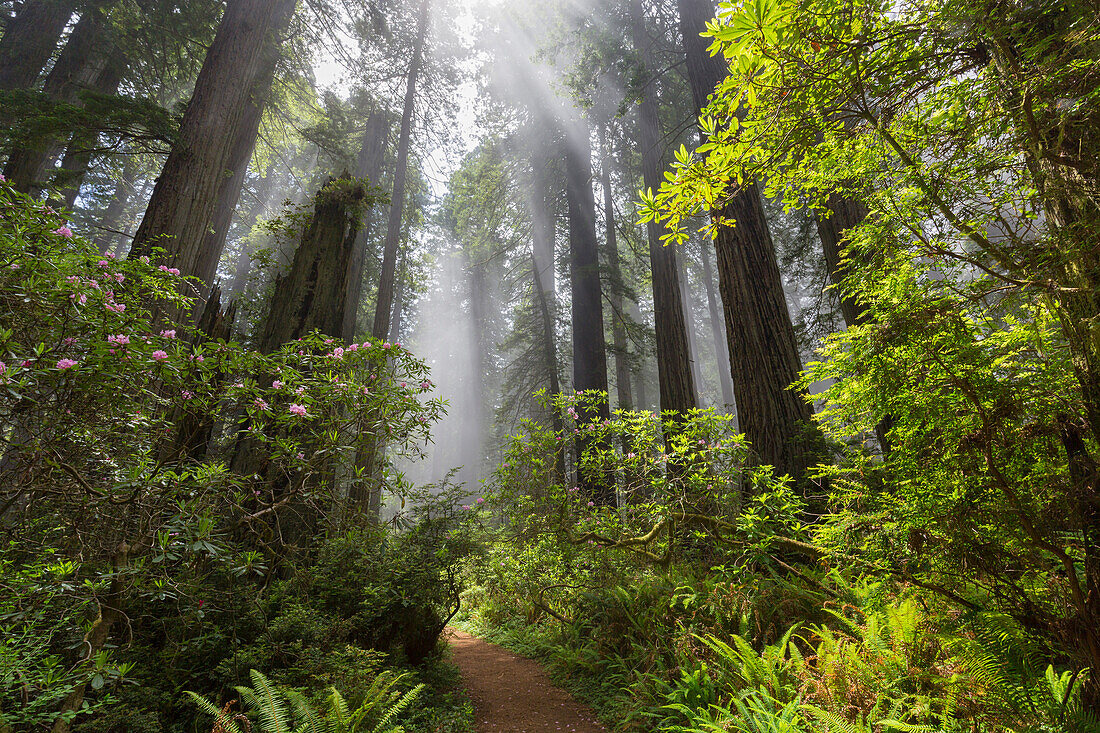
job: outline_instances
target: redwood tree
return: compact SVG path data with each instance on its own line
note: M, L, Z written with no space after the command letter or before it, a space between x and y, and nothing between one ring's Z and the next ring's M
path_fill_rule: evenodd
M606 394L608 389L606 354L594 195L591 184L592 178L591 152L588 127L580 120L574 120L567 134L565 159L570 249L570 275L572 303L573 384L575 392L594 391ZM603 476L592 476L579 472L579 482L597 506L614 506L616 501L614 483ZM597 405L583 411L581 418L584 422L609 418L609 408L605 397ZM578 442L578 454L583 453L585 441L582 437Z
M817 457L817 434L810 425L811 409L803 394L791 387L802 369L794 330L789 313L771 235L764 214L759 187L751 182L711 214L736 223L720 227L715 241L720 289L724 310L739 425L750 442L757 460L799 480ZM688 74L696 109L704 108L713 89L728 74L723 61L708 54L708 42L700 36L716 12L711 0L678 0Z
M414 44L407 78L390 209L388 219L372 334L375 338L384 339L388 335L393 305L397 257L401 236L406 194L405 190L411 137L412 119L415 106L417 82L423 61L424 49L429 21L429 0L422 0L419 11L417 34Z
M165 248L164 261L180 269L185 274L211 282L221 251L208 238L228 171L232 176L233 156L243 131L250 122L249 111L252 104L262 104L256 88L267 82L272 52L278 49L296 4L295 0L229 0L216 36L206 56L176 140L158 180L131 249L131 256L150 255L155 247Z
M75 0L26 0L8 24L0 40L0 91L9 90L29 89L33 86L55 50L65 27L74 12L76 5Z
M688 336L675 249L662 245L660 223L651 220L647 226L650 260L652 273L656 340L661 409L685 413L698 405L697 386L693 377ZM643 183L647 189L658 190L662 180L662 169L658 112L651 77L645 61L648 50L641 0L630 0L630 21L632 42L639 61L638 78L641 87L638 108L637 146L642 158Z

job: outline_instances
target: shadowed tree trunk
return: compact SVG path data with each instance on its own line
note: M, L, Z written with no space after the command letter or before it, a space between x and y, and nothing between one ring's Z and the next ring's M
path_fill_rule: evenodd
M0 40L0 90L13 90L28 89L33 86L55 50L66 25L72 16L76 6L75 0L27 0L7 25Z
M601 164L601 187L603 195L604 220L605 224L605 248L608 267L609 295L608 299L612 309L612 349L615 365L617 408L627 410L633 409L630 385L630 375L627 351L624 306L622 291L623 287L617 238L615 216L610 173L610 154L608 149L606 125L601 125L598 132Z
M555 252L557 215L552 170L552 161L560 147L549 142L558 135L543 121L528 143L531 147L532 186L530 190L532 219L532 269L533 289L541 325L540 336L549 397L554 398L561 394L555 323L556 323ZM556 481L563 481L566 474L564 448L559 448L556 455L555 467L557 474ZM551 428L560 435L563 429L562 415L558 410L551 407L548 415Z
M206 269L196 274L208 285L212 285L220 255L224 249L233 219L237 210L246 177L258 137L264 110L273 84L278 58L278 46L269 43L265 51L266 57L255 81L252 94L246 103L228 158L224 176L217 192L216 203L210 229L202 246L205 252L218 253L218 258L208 258L204 261Z
M405 194L413 112L415 107L417 80L422 65L424 48L429 22L429 0L421 0L418 20L418 29L409 68L401 124L392 194L386 234L372 334L377 339L384 339L388 333L392 312L397 253L400 243L404 210Z
M717 299L714 284L714 273L707 245L704 240L700 245L700 250L704 283L706 292L712 337L714 341L719 370L719 378L723 403L728 411L734 409L735 401L733 389L728 345L723 316L717 304Z
M687 274L685 259L688 255L687 248L691 244L687 242L677 253L675 260L678 285L680 291L684 322L688 345L688 356L692 377L697 390L702 387L702 378L699 360L699 347L694 319L694 306ZM700 397L697 401L702 406L702 401Z
M609 417L609 408L606 399L608 389L606 356L594 197L592 186L591 151L587 124L576 119L567 134L565 162L570 244L570 272L572 304L573 385L575 392L597 391L605 395L598 405L581 411L581 422L599 421ZM608 477L587 475L579 471L579 482L586 494L599 506L612 506L616 505L615 484ZM582 453L587 443L583 437L578 440L578 456Z
M361 218L361 208L368 195L361 183L343 177L328 183L315 197L313 214L303 231L289 271L274 282L272 302L258 338L257 349L263 353L271 353L314 330L331 335L339 333L346 305L344 279ZM289 490L277 476L270 475L267 458L253 441L243 436L237 446L231 468L242 475L258 475L268 482L276 496ZM294 528L287 533L288 537L309 537L315 529L319 518L316 505L306 506L304 500L295 499L287 505L287 520Z
M691 357L676 260L677 254L673 247L662 245L660 223L649 222L647 229L652 276L661 410L674 410L683 414L698 405L697 389L690 364ZM643 182L646 188L656 191L663 181L658 113L650 73L645 63L648 52L642 4L640 0L630 0L630 17L632 43L640 64L641 96L639 100L637 138L642 160Z
M865 324L868 320L866 307L846 286L847 268L842 258L843 244L847 231L861 223L868 213L866 206L858 200L834 194L825 202L830 214L827 218L821 215L815 217L830 280L837 290L842 315L847 326ZM894 423L891 417L887 416L876 427L875 432L883 454L888 454L891 449L888 434Z
M349 184L349 178L339 178L329 182L316 196L314 213L303 233L289 271L275 282L273 299L258 342L258 350L268 354L315 329L329 335L337 334L343 322L344 310L347 306L344 283L346 268L359 227L361 206L368 194L360 183Z
M748 438L758 464L774 466L778 473L791 475L800 485L807 468L818 461L820 436L810 424L811 408L801 392L790 388L799 375L801 364L772 240L764 214L759 188L751 183L713 214L737 222L734 226L720 227L715 243L739 425ZM709 43L700 36L716 12L711 0L678 0L688 74L696 109L702 109L717 84L728 74L723 61L711 56L707 50ZM811 497L816 509L820 509L820 501Z
M116 231L128 203L134 192L134 184L138 169L135 157L131 155L125 158L119 180L116 186L111 200L97 224L98 230L93 239L102 254L108 252L118 236Z
M73 133L58 171L54 175L53 184L63 187L60 193L61 205L67 209L72 209L79 195L83 180L89 168L99 137L99 130L87 130ZM126 57L115 47L92 83L91 92L102 95L116 95L128 63Z
M42 91L52 102L70 104L76 101L78 92L92 84L98 73L96 67L107 25L106 12L100 7L91 7L82 14L44 83ZM3 172L14 188L26 194L40 190L45 169L57 154L58 141L54 134L34 135L12 150Z
M380 184L385 155L392 120L387 112L377 109L369 117L366 124L355 173L357 177L368 180L371 185L376 186ZM359 305L362 293L363 271L368 249L373 217L368 216L364 221L355 244L346 278L348 307L340 335L348 344L356 339Z
M854 199L833 194L828 200L826 205L830 213L827 218L818 214L816 223L830 280L837 290L842 314L847 325L857 325L866 322L865 306L845 288L846 268L842 261L842 243L848 230L862 222L867 214L867 208L860 202Z
M256 93L268 83L272 54L277 53L296 4L295 0L229 0L216 36L206 56L174 146L157 181L144 218L134 240L130 256L151 255L154 247L164 247L163 261L180 269L184 275L200 277L209 285L222 251L213 248L208 238L226 178L226 172L232 170L233 156L250 117L249 111L253 104L262 104L263 96ZM180 315L168 312L170 319Z

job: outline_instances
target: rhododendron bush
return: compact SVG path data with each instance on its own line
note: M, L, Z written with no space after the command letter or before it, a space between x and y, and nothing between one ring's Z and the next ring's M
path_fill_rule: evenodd
M61 215L0 185L0 527L19 540L19 554L35 558L34 571L22 574L19 608L0 608L9 628L71 635L81 615L58 627L67 610L99 606L83 639L83 660L65 677L23 680L32 698L52 685L52 710L80 711L88 684L97 690L111 675L104 640L110 627L127 623L126 605L140 598L154 598L202 616L204 578L264 576L286 556L288 546L307 547L325 533L364 524L363 513L349 501L354 482L397 483L392 470L355 471L356 453L384 442L389 457L419 453L444 405L434 398L426 366L400 345L376 342L346 345L316 332L271 354L256 353L236 343L209 339L189 325L153 321L151 312L166 299L189 308L188 288L176 271L141 258L123 261L104 255L67 228ZM27 613L36 597L55 610L52 626L39 628Z

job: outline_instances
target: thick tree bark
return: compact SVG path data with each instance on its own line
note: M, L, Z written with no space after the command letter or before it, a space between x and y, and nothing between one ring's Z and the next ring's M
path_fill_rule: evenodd
M107 26L107 17L101 7L93 6L82 14L44 83L42 91L50 100L59 103L73 103L81 90L91 85L98 74L97 59ZM40 190L45 169L56 158L58 142L55 136L47 134L26 140L22 145L12 150L3 172L14 188L26 194Z
M781 474L789 474L801 485L805 472L820 456L820 436L810 423L811 409L800 390L791 389L801 368L794 331L784 295L782 282L758 187L752 184L743 187L729 202L711 214L736 222L734 226L720 227L715 243L720 287L727 330L734 389L740 429L746 434L759 465L771 465ZM697 110L704 108L715 87L728 74L723 61L709 55L707 42L700 35L715 12L711 0L678 0L689 80ZM815 509L821 509L819 497L809 497Z
M735 405L730 360L726 331L724 327L724 319L718 306L715 288L714 272L706 242L700 242L700 250L710 323L719 369L719 378L723 403L727 410L735 410Z
M189 460L201 461L207 454L212 436L220 416L206 409L190 410L177 407L171 419L175 429L170 441L166 441L161 454L161 461L174 462ZM222 308L221 289L215 284L206 300L202 313L198 320L193 342L200 345L204 343L230 340L233 324L236 318L236 303L231 303L226 309ZM219 372L219 382L223 383L228 375L224 372Z
M131 256L152 254L154 246L166 249L161 260L180 269L184 275L200 277L209 285L222 251L210 246L209 236L227 171L231 170L233 154L249 117L249 109L254 102L262 103L256 89L266 82L272 54L280 47L282 35L293 14L296 0L230 0L201 70L177 140L169 154L131 248ZM164 314L173 319L180 314Z
M556 135L546 124L537 128L529 143L533 152L531 156L532 181L530 202L532 221L532 271L533 289L541 325L541 349L549 396L553 398L561 394L555 323L556 319L555 255L557 214L551 168L556 147L549 141ZM566 474L564 448L558 448L555 461L556 481L563 481ZM560 435L563 429L562 414L551 406L548 416L551 428Z
M99 136L99 131L95 130L78 131L72 135L61 164L61 169L54 174L53 183L62 187L60 194L62 206L67 209L72 209L79 195L83 180L89 168ZM91 91L103 95L116 95L128 64L125 55L116 47L107 59L92 84Z
M694 306L685 263L687 255L686 243L675 258L678 285L680 292L684 323L688 346L688 359L694 384L698 390L703 385L699 359L699 348L694 317ZM701 397L696 400L699 405L703 405Z
M0 91L28 89L32 87L50 59L76 6L75 0L27 0L7 25L0 40Z
M336 179L325 186L316 198L313 216L303 233L289 271L275 282L274 296L257 345L260 352L269 353L315 329L329 335L338 334L347 304L344 283L347 265L359 227L359 208L367 194L361 185L348 186L347 179Z
M274 80L278 59L278 45L268 43L263 64L255 81L252 94L245 105L229 155L224 177L218 189L212 222L203 244L204 251L218 253L219 257L205 260L206 269L197 273L198 277L209 286L213 284L220 254L224 249L233 219L237 209L259 133L259 129Z
M378 110L370 115L366 124L355 173L357 177L367 180L371 185L376 186L380 184L389 134L392 123L389 113ZM372 216L367 216L364 220L349 263L349 269L346 277L348 308L340 335L348 344L356 339L359 305L362 293L364 266L368 250L372 221Z
M583 410L581 414L581 422L597 421L609 418L609 409L606 399L608 389L606 356L594 197L592 186L591 152L587 125L577 119L567 133L565 162L570 244L570 272L572 304L573 385L575 392L597 391L605 395L597 407ZM579 474L580 484L590 498L599 506L612 506L616 505L615 484L608 477ZM578 453L583 452L587 442L583 437L578 442Z
M842 243L848 230L862 222L867 214L867 208L862 202L845 196L831 195L826 204L829 211L829 217L818 215L816 221L823 252L830 279L838 293L842 315L847 325L857 325L866 322L865 306L847 290L845 284L846 268L842 260Z
M697 386L691 368L691 355L674 248L662 245L660 223L648 222L647 229L652 276L661 410L674 410L683 414L698 405ZM635 53L642 59L640 73L642 93L638 106L638 148L642 157L643 182L646 188L656 191L663 180L659 120L650 71L643 62L648 53L642 0L630 0L631 35Z
M408 74L401 124L392 194L386 234L372 334L376 339L384 339L388 333L391 317L397 254L400 241L405 205L405 193L413 113L415 106L417 81L422 65L424 48L429 22L429 0L422 0L418 20L418 29Z
M615 365L617 408L627 410L633 409L630 386L630 376L625 323L624 304L622 293L622 278L617 238L613 196L611 186L610 167L611 157L608 149L606 125L601 125L598 133L601 162L600 167L601 172L600 180L603 197L605 232L605 248L610 286L608 299L612 309L612 349Z
M305 227L289 270L274 283L272 302L258 338L257 349L263 353L272 353L285 344L316 330L329 335L337 334L343 321L346 291L343 281L359 225L362 204L368 193L363 186L343 178L329 182L315 197L313 215ZM242 431L232 462L232 470L245 476L260 475L275 496L295 490L287 484L285 478L272 470L264 452ZM321 518L317 503L304 497L293 497L279 515L282 537L293 545L305 541L315 533ZM332 473L326 470L327 479L332 480Z

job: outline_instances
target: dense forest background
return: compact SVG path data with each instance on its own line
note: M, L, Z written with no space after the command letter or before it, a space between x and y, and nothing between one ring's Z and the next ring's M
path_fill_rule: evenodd
M580 0L0 0L0 731L474 731L473 711L439 637L449 623L539 657L618 731L1100 731L1100 10L1093 1Z

